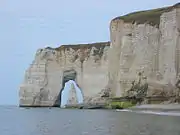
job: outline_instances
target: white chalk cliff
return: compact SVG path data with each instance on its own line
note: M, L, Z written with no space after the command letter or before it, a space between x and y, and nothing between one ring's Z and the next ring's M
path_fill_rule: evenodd
M64 83L69 79L74 79L81 89L84 97L84 102L99 102L104 90L111 90L111 96L125 96L126 90L130 89L132 81L137 79L137 72L143 72L147 79L149 85L148 94L151 95L156 91L170 91L174 89L177 77L180 71L180 3L173 6L141 12L132 13L125 16L118 17L112 20L110 24L110 42L80 45L64 45L59 48L51 48L39 49L36 54L34 60L26 72L24 81L20 88L20 106L48 106L59 105L59 97L61 89L64 87Z
M131 81L136 80L137 72L144 72L144 76L146 76L149 85L148 94L150 95L157 90L158 91L167 90L171 91L173 89L176 82L176 78L180 71L180 3L173 6L141 12L132 13L122 17L118 17L112 20L110 25L111 39L111 43L109 53L109 84L112 91L113 96L123 96L126 92L131 86Z
M65 84L68 80L75 80L78 85L82 91L84 98L85 103L89 102L93 102L102 95L98 94L103 90L108 82L108 71L107 52L109 48L110 42L103 42L101 43L88 44L72 45L63 45L58 48L49 48L39 49L36 54L34 60L30 66L26 71L24 81L20 87L19 98L20 96L20 106L60 106L61 94L63 88Z

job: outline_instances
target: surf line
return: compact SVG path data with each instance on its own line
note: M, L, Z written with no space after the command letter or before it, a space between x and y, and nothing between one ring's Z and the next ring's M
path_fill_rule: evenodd
M180 116L180 112L167 112L153 111L134 111L129 109L125 109L119 110L121 109L116 109L117 112L132 112L139 113L143 114L141 113L146 114L152 114L164 116L164 115L169 116Z

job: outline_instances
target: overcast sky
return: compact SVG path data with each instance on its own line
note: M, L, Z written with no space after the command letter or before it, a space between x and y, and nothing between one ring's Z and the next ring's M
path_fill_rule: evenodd
M143 10L176 4L179 0L0 0L0 43L1 49L0 56L1 60L0 77L0 104L18 104L18 94L19 86L23 79L25 70L27 69L29 65L32 61L35 53L38 48L42 48L48 46L56 47L62 44L88 43L92 42L107 41L109 40L109 24L110 20L117 16L119 16L134 11Z

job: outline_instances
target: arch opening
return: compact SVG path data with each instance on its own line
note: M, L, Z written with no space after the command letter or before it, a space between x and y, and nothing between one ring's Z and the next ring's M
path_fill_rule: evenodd
M81 89L80 89L74 80L70 80L66 82L63 91L62 89L61 98L61 103L60 107L63 108L67 105L73 105L82 104L83 102L83 97Z
M69 98L70 99L76 98L74 99L77 100L77 104L79 104L83 103L83 96L82 91L78 84L76 82L77 76L77 72L74 70L67 70L63 72L62 85L62 87L59 94L54 106L57 106L62 107L68 104L70 104Z

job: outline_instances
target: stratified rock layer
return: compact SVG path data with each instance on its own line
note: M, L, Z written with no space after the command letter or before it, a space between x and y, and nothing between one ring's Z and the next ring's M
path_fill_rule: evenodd
M176 77L180 71L180 57L179 53L180 49L180 4L176 4L175 6L152 10L134 13L122 17L118 17L112 20L110 25L111 39L111 44L109 52L109 85L112 92L113 96L121 96L125 95L126 91L130 89L132 80L136 80L138 72L144 72L143 76L146 76L149 85L148 94L152 95L154 91L169 91L173 90L176 82Z
M43 49L39 49L36 54L34 60L30 66L27 70L25 74L25 78L20 88L20 106L47 106L60 105L60 99L61 91L63 88L65 83L69 80L75 80L81 89L84 97L84 102L89 102L89 98L91 98L91 102L93 102L93 97L102 96L97 94L107 85L108 81L107 51L109 47L110 43L108 42L103 42L101 43L88 44L72 45L63 45L58 48L50 48L50 47Z
M110 25L110 34L111 42L77 45L64 45L56 49L51 48L39 49L36 54L34 61L26 72L25 78L20 89L20 106L52 106L55 104L59 105L61 90L68 79L75 80L81 89L83 93L85 103L96 102L100 102L105 95L120 97L126 95L126 91L130 89L133 81L138 79L138 73L142 72L142 78L148 78L144 80L148 85L148 95L159 95L163 93L163 95L171 95L176 86L177 78L180 71L180 4L176 4L176 5L169 7L152 10L133 13L113 19Z

